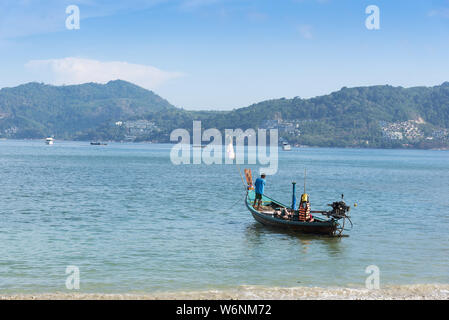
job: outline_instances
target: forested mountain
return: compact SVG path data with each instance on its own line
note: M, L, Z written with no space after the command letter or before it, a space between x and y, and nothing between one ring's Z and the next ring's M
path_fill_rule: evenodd
M0 90L0 135L17 138L39 138L52 135L58 138L70 139L90 129L94 129L107 123L114 122L120 119L125 119L133 117L142 117L150 112L162 112L175 108L168 102L152 92L125 81L117 80L104 85L93 83L88 83L80 85L60 86L55 86L36 83L29 83L13 88L4 88Z
M177 108L152 92L125 81L117 80L103 85L94 83L66 86L55 86L36 83L29 83L13 88L0 89L0 137L13 138L41 138L54 135L55 139L152 141L167 142L171 131L176 128L192 129L192 120L202 120L203 128L217 128L221 130L228 128L278 128L282 138L292 143L321 146L416 147L443 147L449 145L449 81L434 87L420 87L408 88L384 86L345 88L331 94L308 99L297 98L268 100L247 107L224 112L210 111L188 111Z
M258 122L264 119L272 118L279 113L283 119L313 120L326 119L352 126L354 120L369 122L380 120L394 122L416 119L420 117L432 124L448 128L449 124L449 82L445 82L441 86L405 88L388 86L380 86L345 88L331 94L308 99L299 99L301 98L268 100L235 111L233 116L226 115L229 123L233 123L240 118L240 122L246 119L248 128L252 126L252 121Z
M216 125L219 129L237 124L243 128L254 127L254 123L261 124L267 119L280 119L280 129L287 124L293 124L299 127L301 135L286 132L284 136L291 142L313 145L326 146L359 146L364 145L388 147L412 144L417 146L432 145L438 146L442 140L449 139L448 131L440 129L449 129L449 81L439 86L406 88L387 86L373 86L367 87L345 88L331 94L308 99L295 98L291 99L279 99L264 101L245 108L238 109L228 114L221 114L214 118L210 125ZM403 140L398 136L393 136L396 132L403 135ZM410 135L406 131L413 131Z

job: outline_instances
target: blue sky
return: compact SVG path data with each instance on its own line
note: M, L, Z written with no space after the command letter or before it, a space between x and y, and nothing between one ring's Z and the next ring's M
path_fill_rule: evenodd
M345 86L349 87L382 84L401 86L437 85L449 80L449 0L422 1L400 0L141 0L134 1L76 0L1 0L0 8L0 87L8 87L31 81L59 84L68 84L88 82L104 82L118 78L130 81L152 90L177 106L187 109L229 109L246 106L266 99L299 96L305 98L329 93ZM68 30L65 26L67 5L77 5L80 10L80 30ZM365 7L376 4L380 10L380 30L367 30Z

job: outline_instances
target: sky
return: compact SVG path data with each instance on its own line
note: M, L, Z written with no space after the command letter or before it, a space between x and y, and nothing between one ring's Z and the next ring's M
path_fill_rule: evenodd
M0 87L10 87L33 81L58 85L91 82L105 83L110 80L123 79L152 90L176 106L191 110L227 110L247 106L267 99L300 97L305 98L326 94L347 87L387 84L397 86L434 86L449 80L449 0L196 0L0 0ZM65 11L74 4L79 10L79 28L74 28L73 11ZM366 11L371 4L379 8L378 20L372 20L373 11ZM369 26L378 21L378 28L367 28L367 18Z

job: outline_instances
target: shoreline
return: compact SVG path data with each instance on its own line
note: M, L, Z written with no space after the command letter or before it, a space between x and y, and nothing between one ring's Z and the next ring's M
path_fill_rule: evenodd
M151 293L84 293L78 292L70 293L66 292L44 293L31 294L27 293L21 294L6 294L0 293L0 300L449 300L449 284L416 284L414 285L389 285L378 289L352 288L341 288L335 287L331 288L313 287L281 287L241 286L231 289L220 290L186 291Z
M449 151L449 146L445 147L422 148L408 147L394 147L390 148L374 147L350 146L342 146L338 147L332 146L321 146L303 145L298 146L292 146L292 150L299 149L338 149L361 150L401 150L424 151ZM121 144L133 144L166 145L176 145L176 142L165 142L143 141L128 141L106 140L100 140L103 142ZM15 138L0 138L0 141L29 141L36 142L45 140L45 138L13 139ZM90 143L92 140L75 140L59 139L55 139L56 141L69 142L78 142L91 144ZM225 144L220 146L225 147ZM189 144L192 146L194 144Z

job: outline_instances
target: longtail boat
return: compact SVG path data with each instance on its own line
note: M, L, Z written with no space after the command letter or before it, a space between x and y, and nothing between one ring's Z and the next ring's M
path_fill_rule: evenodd
M262 195L262 202L260 207L253 206L255 198L255 192L252 187L252 180L250 171L246 169L245 173L248 183L248 187L245 199L245 204L255 220L263 225L295 231L303 233L319 234L333 236L341 236L345 226L346 219L350 222L350 217L346 214L350 209L343 200L329 204L333 209L329 211L310 211L310 213L317 214L322 214L327 218L319 217L315 215L307 221L301 221L300 217L300 210L296 209L295 183L293 181L293 188L292 205L288 206L265 195Z

